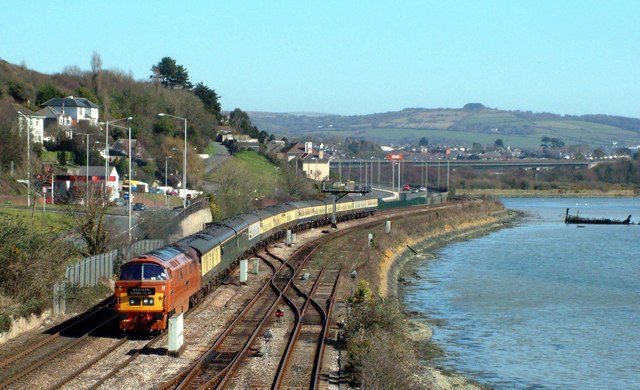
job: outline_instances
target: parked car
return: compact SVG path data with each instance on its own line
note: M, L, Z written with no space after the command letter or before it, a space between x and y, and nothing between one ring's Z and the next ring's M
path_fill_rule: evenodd
M411 186L409 184L405 184L402 188L403 191L409 191L411 190Z
M118 207L127 205L125 199L121 198L116 198L111 202L113 206L118 206Z
M420 192L427 192L427 188L423 186L422 185L419 189Z
M135 203L134 205L133 203L132 209L135 211L143 211L147 208L146 207L144 203Z

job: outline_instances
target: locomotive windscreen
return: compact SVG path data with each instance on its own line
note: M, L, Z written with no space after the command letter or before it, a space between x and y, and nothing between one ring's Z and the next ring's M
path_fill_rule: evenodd
M156 264L144 263L133 263L122 265L120 273L119 280L167 280L166 270L162 267Z

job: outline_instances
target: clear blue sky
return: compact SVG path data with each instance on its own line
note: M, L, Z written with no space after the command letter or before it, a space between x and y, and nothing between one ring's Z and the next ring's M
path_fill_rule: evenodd
M3 0L0 27L0 58L45 73L58 73L71 64L89 71L92 52L100 53L104 69L118 69L131 73L136 80L147 80L151 66L167 55L186 67L192 82L202 81L220 95L223 110L242 109L246 111L313 112L344 114L364 114L399 110L408 107L460 107L472 101L500 109L569 114L604 114L640 117L640 1L543 0L465 1L283 1L33 1Z

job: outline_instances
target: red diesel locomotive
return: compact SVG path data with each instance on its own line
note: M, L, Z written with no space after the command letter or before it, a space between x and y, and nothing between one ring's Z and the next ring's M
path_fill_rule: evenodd
M160 331L167 328L167 319L174 314L184 313L196 302L198 293L201 289L200 266L199 258L194 249L178 243L136 257L122 266L119 277L115 287L116 309L120 316L120 328L127 331L138 330Z

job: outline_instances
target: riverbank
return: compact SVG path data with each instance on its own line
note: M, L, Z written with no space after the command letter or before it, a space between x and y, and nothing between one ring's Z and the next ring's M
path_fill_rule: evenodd
M639 195L637 189L626 189L595 190L587 189L577 189L573 190L561 189L535 190L531 189L522 190L520 189L476 189L472 190L466 189L456 189L456 195L470 197L495 198L503 197L528 198L597 198L620 197L635 197Z
M381 281L385 281L386 288L379 289L382 296L396 296L402 303L403 299L404 275L412 272L412 268L420 262L428 260L431 251L456 241L469 239L487 234L492 231L512 225L522 214L504 209L493 210L488 208L485 215L481 212L461 221L456 214L450 217L444 216L440 226L422 234L411 235L396 245L385 250L385 257L381 262L380 277ZM487 387L466 378L461 375L432 366L427 361L422 374L423 380L430 388L441 389L486 389ZM431 342L433 332L426 319L418 315L405 307L408 318L410 332L408 338L418 344L425 359L436 356L442 353L439 347Z

